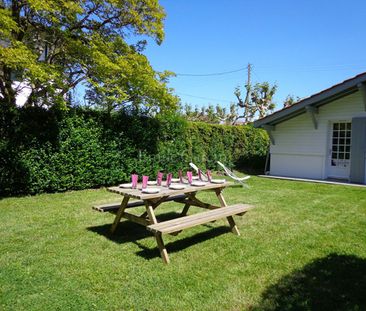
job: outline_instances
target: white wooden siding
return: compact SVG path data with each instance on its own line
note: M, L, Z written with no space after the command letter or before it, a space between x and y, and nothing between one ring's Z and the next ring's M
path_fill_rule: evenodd
M318 123L318 129L315 129L309 113L305 113L276 125L275 129L272 133L275 141L275 145L271 145L271 159L270 174L276 175L305 178L323 179L327 178L327 164L329 145L329 129L331 121L351 121L353 117L366 114L360 91L334 101L323 106L319 107L319 113L315 115Z
M270 171L271 175L284 176L297 177L315 179L322 179L322 174L324 161L323 157L319 156L310 155L282 154L271 154L271 169Z

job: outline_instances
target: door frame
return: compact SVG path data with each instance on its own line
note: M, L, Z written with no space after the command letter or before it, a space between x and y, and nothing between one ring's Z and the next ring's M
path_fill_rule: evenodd
M352 126L352 118L347 118L349 119L330 119L328 120L326 137L327 137L326 141L325 158L324 169L325 173L324 175L324 179L331 178L336 178L343 179L349 181L350 181L350 174L346 177L339 177L331 176L330 171L330 162L332 152L331 148L332 146L331 144L333 136L333 124L336 123L351 123ZM351 164L351 156L349 160L350 162L350 166ZM352 145L352 140L351 143Z

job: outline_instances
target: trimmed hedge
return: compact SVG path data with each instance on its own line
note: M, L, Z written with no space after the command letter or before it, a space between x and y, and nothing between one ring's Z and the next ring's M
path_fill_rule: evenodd
M158 170L175 172L179 169L188 169L188 164L191 160L199 166L216 169L216 161L219 160L229 165L250 169L263 168L268 144L268 138L266 133L251 126L235 126L213 125L202 123L189 123L180 117L173 115L155 118L138 115L133 115L122 112L110 115L95 110L73 109L66 111L45 110L38 108L19 108L11 110L2 109L0 119L0 195L31 194L90 188L115 184L128 181L131 172L155 176Z
M269 142L267 132L257 129L250 125L243 126L213 125L205 123L189 123L187 130L187 135L186 143L189 156L201 167L205 167L216 168L218 160L226 164L230 167L242 168L248 170L254 170L263 169Z

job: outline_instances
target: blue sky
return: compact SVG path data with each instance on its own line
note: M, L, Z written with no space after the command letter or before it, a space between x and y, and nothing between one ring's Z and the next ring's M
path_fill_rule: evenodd
M253 0L160 0L160 4L165 8L167 15L165 23L165 39L160 47L151 41L145 52L155 70L168 70L182 74L208 74L225 72L245 68L249 62L253 65L252 80L256 82L266 81L279 85L275 98L277 109L282 107L282 103L288 94L303 97L309 96L366 70L366 42L365 37L366 1L362 0L345 1L333 0L302 0L297 1L281 0L272 1L268 0L257 1ZM232 74L199 77L179 76L171 79L169 86L174 88L177 95L181 97L181 102L199 106L218 103L224 107L235 101L233 93L236 86L244 86L246 79L246 69Z

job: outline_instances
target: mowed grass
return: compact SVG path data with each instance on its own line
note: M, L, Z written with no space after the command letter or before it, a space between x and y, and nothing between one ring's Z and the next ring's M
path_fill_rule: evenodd
M275 180L254 177L249 180L250 189L234 187L225 190L224 195L229 204L243 202L253 204L255 208L242 217L235 217L241 237L228 232L225 220L186 230L177 236L164 236L171 261L171 265L164 265L160 259L154 238L142 227L123 220L114 236L108 234L109 227L114 218L112 214L95 212L91 208L92 204L119 201L120 197L103 189L51 194L0 200L0 310L294 310L365 310L366 304L366 188ZM182 207L170 202L156 211L161 217L180 211ZM217 200L212 192L199 194L202 199L213 202ZM190 214L199 211L192 207Z

